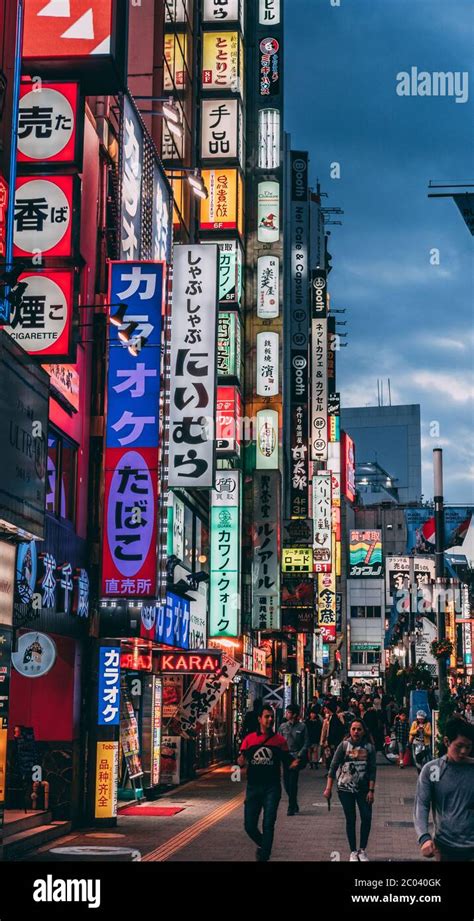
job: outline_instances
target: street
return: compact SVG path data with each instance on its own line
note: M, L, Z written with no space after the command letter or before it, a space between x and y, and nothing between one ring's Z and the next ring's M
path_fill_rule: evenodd
M242 862L255 860L255 846L247 837L243 828L244 781L231 781L232 767L226 766L217 768L177 790L153 802L153 806L181 808L181 812L171 816L119 816L116 830L100 832L91 828L67 836L39 849L28 859L46 859L51 847L125 846L139 849L143 861L203 862ZM287 817L287 797L283 791L277 821L272 861L347 861L349 856L342 809L337 796L332 797L330 813L323 795L325 770L320 766L318 771L306 769L300 775L300 815ZM413 767L400 770L378 755L378 771L371 837L367 851L372 861L408 861L421 859L412 823L412 813L417 774Z

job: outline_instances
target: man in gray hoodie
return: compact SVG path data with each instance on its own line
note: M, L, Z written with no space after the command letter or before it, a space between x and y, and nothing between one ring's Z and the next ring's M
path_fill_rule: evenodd
M452 717L446 724L444 742L447 748L447 754L429 762L423 767L418 779L414 811L414 823L422 855L444 861L474 861L474 760L472 756L474 748L474 727L460 717ZM433 815L434 838L428 830L430 807Z

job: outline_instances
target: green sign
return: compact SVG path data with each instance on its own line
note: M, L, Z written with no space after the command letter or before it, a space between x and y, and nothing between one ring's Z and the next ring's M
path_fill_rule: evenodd
M241 304L242 294L242 251L240 245L237 241L217 241L219 249L219 301L222 303L232 303Z
M214 638L225 637L238 637L239 630L239 506L211 507L211 542L210 565L210 625L209 636Z
M217 360L217 372L219 377L235 377L240 379L241 369L241 325L238 315L233 311L220 311L218 315Z

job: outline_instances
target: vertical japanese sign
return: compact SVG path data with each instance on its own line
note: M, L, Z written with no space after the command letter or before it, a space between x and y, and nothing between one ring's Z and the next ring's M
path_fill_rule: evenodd
M240 379L241 373L241 326L238 314L233 311L220 311L218 317L217 363L217 372L219 377L236 377Z
M258 258L257 269L257 317L264 319L273 319L279 317L279 303L280 265L278 257L265 255Z
M80 154L78 141L81 136L78 123L79 107L79 83L49 83L43 82L40 86L24 84L20 86L17 157L20 164L48 164L74 166L79 162Z
M240 101L236 98L232 99L202 100L201 140L201 159L208 159L222 158L226 160L238 159L241 151L242 131L242 113Z
M95 802L95 818L109 818L116 817L117 813L118 762L118 751L119 743L112 741L98 741L96 748L96 779Z
M109 596L120 595L142 597L154 596L156 577L156 534L158 467L161 325L164 267L163 263L110 263L109 303L128 305L122 329L131 323L137 324L130 353L130 342L124 344L119 337L120 328L110 325L105 464L105 506L102 575L102 593Z
M277 410L259 410L256 417L257 422L256 443L256 469L277 470L279 463L279 446L278 442L279 434L279 416Z
M326 460L328 456L328 425L327 402L328 397L327 386L327 350L328 343L327 320L323 319L312 319L312 367L311 380L312 384L311 401L311 457L312 461Z
M221 666L214 675L197 675L185 693L178 717L181 723L181 732L186 738L189 731L195 729L197 724L205 722L210 712L216 705L229 686L240 667L239 663L224 653L222 657Z
M343 433L342 450L343 448L343 466L342 475L343 477L342 488L345 495L350 502L355 502L355 447L353 439L347 433Z
M44 256L70 258L74 251L73 228L73 215L77 185L74 176L23 176L17 177L14 208L14 240L13 255L31 257L39 252Z
M242 298L243 277L243 254L240 244L236 241L225 241L215 240L219 248L219 302L226 305L231 304L236 304L240 306Z
M242 406L240 393L236 386L219 386L217 392L216 421L216 456L225 457L232 455L240 456L240 438L242 411Z
M253 537L253 564L252 581L253 609L252 624L254 629L263 630L279 629L281 624L280 607L280 535L279 531L280 511L280 476L278 471L272 472L255 471L253 483L253 502L254 514Z
M237 21L239 17L240 6L241 0L204 0L203 21L220 23L231 20Z
M280 23L280 0L259 0L259 25L276 25Z
M258 395L268 397L279 395L279 334L275 332L263 332L257 334L257 372L256 391Z
M129 99L125 95L122 119L122 128L121 149L122 155L121 172L120 258L131 262L140 256L142 190L141 192L143 155L144 149L143 129Z
M218 249L216 245L180 245L174 247L174 272L171 347L171 368L169 438L169 487L212 487L214 478L214 441L213 437L216 397L217 288L218 266Z
M162 725L162 679L153 674L152 679L152 738L150 772L151 781L152 785L158 785L160 778L161 737Z
M240 475L238 471L225 470L216 472L216 485L212 492L211 519L210 611L210 622L209 637L214 638L239 636L240 628Z
M230 89L238 92L241 88L241 76L243 69L243 55L242 40L238 32L224 31L226 32L204 32L203 37L203 61L202 86L204 90L219 89Z
M101 646L99 650L99 668L98 683L99 687L98 698L98 725L110 726L119 725L120 716L120 648Z
M321 630L324 643L334 643L336 640L336 582L335 567L333 566L330 573L318 573L318 625Z
M258 197L257 218L258 222L257 235L258 242L271 243L279 242L280 232L280 187L278 182L274 181L263 181L258 183Z
M331 529L332 525L331 512L331 473L327 471L320 471L313 479L313 522L314 532L313 555L316 572L331 572Z
M272 96L276 96L280 94L281 73L280 44L276 38L272 37L266 37L260 41L260 72L259 77L260 91L260 95L264 97Z

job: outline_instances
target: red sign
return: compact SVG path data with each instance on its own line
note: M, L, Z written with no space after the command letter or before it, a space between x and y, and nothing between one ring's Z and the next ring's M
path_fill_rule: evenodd
M214 650L201 650L192 652L178 652L174 653L162 652L159 655L159 667L162 672L169 673L186 673L211 674L219 669L221 662L221 653Z
M321 632L323 643L336 643L336 624L323 624L325 625L318 624L319 628Z
M49 374L51 390L54 395L66 400L68 404L75 412L79 412L80 376L78 370L78 365L66 365L59 363L54 365L46 364L43 365L44 370Z
M122 652L120 656L120 667L123 669L127 669L135 671L152 671L152 655L151 651L146 653L140 653L138 647L135 647L133 651Z
M19 109L17 159L19 163L40 165L49 164L74 165L77 158L78 121L79 105L79 83L50 83L42 82L38 85L34 83L21 83Z
M354 502L356 497L355 484L355 448L354 441L347 433L343 432L342 437L343 444L342 447L342 485L344 493L350 502Z
M16 186L14 212L14 256L32 256L39 253L43 256L58 257L68 257L72 255L72 225L74 186L74 176L24 176L17 179Z
M218 386L217 391L216 416L216 451L218 456L226 456L230 454L240 455L240 434L242 411L242 405L240 393L236 386Z
M74 303L74 269L49 269L39 272L24 272L19 277L19 282L24 282L27 286L19 304L12 309L9 325L4 327L6 332L30 355L50 361L70 361L72 357L72 323Z
M155 448L135 447L125 448L105 448L105 502L102 577L102 595L112 597L155 597L156 577L156 509L158 476L157 469L157 452Z
M57 59L62 57L73 58L111 54L111 44L113 0L25 0L23 47L23 58L37 59L42 58Z

